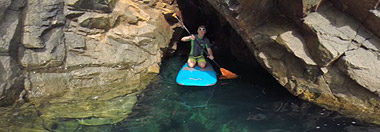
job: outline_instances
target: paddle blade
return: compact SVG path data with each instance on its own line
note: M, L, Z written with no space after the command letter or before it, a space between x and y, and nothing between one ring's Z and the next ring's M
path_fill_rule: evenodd
M221 79L233 79L238 77L238 75L237 75L234 73L233 73L230 71L223 68L220 68L220 70L222 74L223 75L218 78Z
M177 18L177 16L175 12L172 16L175 18Z

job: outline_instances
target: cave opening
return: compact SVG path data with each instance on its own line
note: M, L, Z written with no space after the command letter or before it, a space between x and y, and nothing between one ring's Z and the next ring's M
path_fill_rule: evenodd
M250 51L243 39L232 27L226 19L211 5L207 1L199 0L174 0L173 4L177 6L179 10L184 24L189 31L193 34L197 34L197 30L199 25L205 25L207 29L206 37L210 40L212 49L215 57L215 61L223 67L239 75L247 78L252 79L266 83L270 83L272 85L277 83L273 77L262 67L259 64L256 60L252 51ZM190 47L189 43L180 41L181 37L190 35L185 29L180 27L176 27L173 36L172 41L170 45L176 45L176 49L172 55L179 56L185 56L189 55ZM175 20L171 22L171 26L172 24L179 21Z
M232 44L226 43L226 40L229 34L234 33L233 29L223 17L221 17L219 13L210 5L206 1L196 0L178 0L178 7L182 15L184 24L189 30L193 34L197 34L197 29L199 25L205 25L207 30L206 37L210 39L212 49L216 55L231 54L228 46ZM187 55L189 50L189 46L179 40L176 53L180 55ZM244 44L243 40L236 33L234 40L238 41L237 43ZM179 33L181 37L190 35L185 30Z

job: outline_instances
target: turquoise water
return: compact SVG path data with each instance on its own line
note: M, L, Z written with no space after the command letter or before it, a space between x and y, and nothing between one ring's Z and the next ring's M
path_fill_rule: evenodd
M106 127L107 131L122 132L304 132L309 132L320 131L329 132L352 131L351 132L380 130L379 126L363 123L350 118L346 118L337 113L322 108L310 103L301 100L293 96L287 91L276 83L268 74L262 72L258 72L242 65L235 65L238 63L231 63L230 70L240 75L239 79L229 80L219 80L215 86L209 87L190 87L180 86L175 83L175 78L178 71L185 62L185 57L173 57L163 62L161 74L148 86L146 91L139 96L139 100L129 118L111 127Z

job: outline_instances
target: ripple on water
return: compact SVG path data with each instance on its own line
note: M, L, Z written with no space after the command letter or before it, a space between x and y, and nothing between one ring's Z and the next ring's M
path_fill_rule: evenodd
M260 131L271 132L336 131L364 131L379 130L380 127L367 124L348 118L343 117L337 113L324 109L313 104L301 100L293 96L283 88L279 86L273 78L267 77L265 82L270 82L273 84L261 83L251 78L244 77L244 72L249 72L254 73L257 71L237 71L244 68L238 68L232 69L243 77L233 80L221 80L213 87L209 89L196 88L192 89L187 87L180 86L175 83L175 78L178 71L186 60L186 58L180 57L173 57L163 62L161 72L155 81L150 84L145 92L139 96L139 100L128 119L113 126L112 131L125 131L138 132L153 131L157 132L162 131L169 132L173 131L198 132L243 132ZM189 107L189 102L202 105L195 107Z

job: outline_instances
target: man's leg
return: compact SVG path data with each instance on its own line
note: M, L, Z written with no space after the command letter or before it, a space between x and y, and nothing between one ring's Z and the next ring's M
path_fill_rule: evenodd
M201 56L203 57L198 58L197 62L198 64L201 68L205 68L207 63L205 57Z

